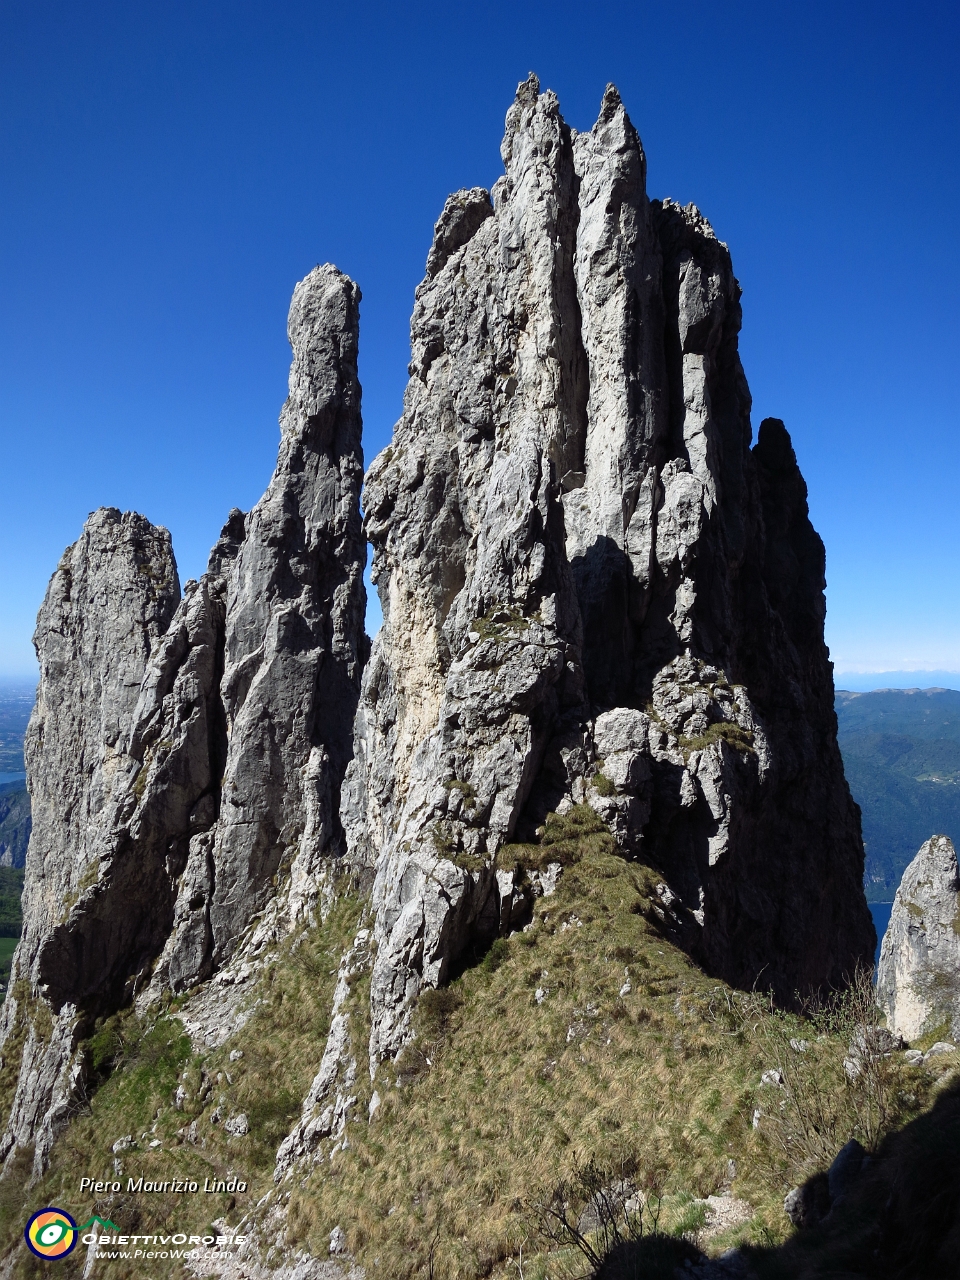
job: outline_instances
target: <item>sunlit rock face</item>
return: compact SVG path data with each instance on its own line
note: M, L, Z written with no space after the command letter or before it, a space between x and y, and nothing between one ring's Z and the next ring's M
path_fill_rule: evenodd
M28 856L24 933L0 1027L3 1054L20 1064L0 1160L33 1143L39 1173L84 1083L82 1039L105 1013L193 991L179 1011L196 1044L222 1044L272 947L337 892L334 866L369 894L361 929L342 959L327 1044L298 1126L281 1147L278 1177L346 1124L358 1072L396 1054L408 1037L415 998L528 918L533 896L556 888L559 863L522 870L503 846L532 838L550 813L606 823L623 855L654 865L662 928L712 974L789 1000L808 989L842 984L873 951L859 824L837 751L831 668L824 642L824 550L808 519L806 491L784 424L767 418L752 441L750 398L737 352L741 298L727 251L698 210L646 197L644 151L614 88L607 89L595 128L577 136L531 76L508 111L500 181L454 194L441 213L412 316L410 379L392 443L370 467L363 503L385 622L369 656L364 624L358 287L330 265L313 270L295 290L287 329L294 352L276 472L252 512L232 511L203 576L180 592L168 534L137 515L97 511L56 572L37 625L42 686L26 749L35 823ZM369 1040L356 977L371 968Z
M586 801L607 819L626 855L648 858L662 870L670 927L707 969L741 985L771 987L783 998L822 984L838 984L872 953L873 928L863 895L859 816L845 782L836 741L832 672L824 642L824 551L808 519L805 487L784 424L767 419L751 449L750 397L737 351L741 298L727 249L695 207L647 199L644 151L615 89L607 89L595 128L579 135L564 123L556 97L530 78L517 90L501 150L506 171L490 193L478 188L456 192L441 213L412 318L410 380L393 440L367 473L364 505L385 621L367 670L342 810L351 859L372 877L375 913L371 1065L400 1048L420 985L442 983L464 949L490 939L501 919L494 860L504 841L531 835L548 812Z
M881 948L877 986L878 1001L886 1013L889 1028L908 1041L939 1031L955 1041L960 1037L960 876L956 851L949 837L938 835L927 841L906 869L897 892Z

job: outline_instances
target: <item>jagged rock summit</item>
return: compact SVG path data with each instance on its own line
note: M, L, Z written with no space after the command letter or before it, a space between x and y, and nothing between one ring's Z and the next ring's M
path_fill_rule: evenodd
M37 815L28 858L27 922L0 1028L5 1063L20 1067L0 1158L32 1144L39 1173L86 1071L82 1041L99 1018L128 1002L240 983L265 947L311 915L339 867L368 892L367 913L340 967L328 1042L299 1124L281 1148L278 1176L347 1122L359 1060L373 1072L405 1044L419 991L442 983L529 916L533 895L550 892L561 869L523 861L550 814L607 825L623 854L654 866L662 928L709 971L739 985L770 987L781 997L843 981L873 950L859 824L837 749L831 668L824 642L824 550L808 519L805 487L784 424L767 418L751 448L750 399L737 351L741 299L727 250L695 207L647 199L643 148L615 89L608 87L595 128L577 136L531 75L508 112L499 183L450 196L439 219L412 318L410 380L392 443L370 467L363 504L385 622L369 656L363 625L358 288L332 266L318 268L296 287L288 326L294 356L276 474L252 513L232 512L202 579L179 592L168 535L138 516L96 512L55 576L37 626L42 682L27 755ZM372 968L368 1012L351 1022L357 974ZM230 1028L219 1005L208 1019L220 1043Z
M727 250L695 207L648 200L641 143L612 85L592 131L576 135L531 75L508 112L501 151L506 172L493 189L456 192L441 213L412 318L410 380L392 443L373 463L366 480L365 511L384 619L365 678L343 808L350 858L374 880L371 1067L403 1044L411 1001L421 985L442 983L461 956L498 932L511 871L510 841L531 838L548 813L586 803L610 823L626 856L650 859L662 871L665 910L677 935L706 968L738 984L771 986L780 996L842 980L871 952L873 929L863 896L859 814L849 795L836 742L831 668L823 639L825 553L808 519L805 487L784 424L766 419L751 451L750 397L737 352L741 297Z
M878 1002L885 1012L890 1030L911 1041L942 1029L953 1041L960 1039L960 876L956 851L949 837L936 834L923 845L902 876L882 943L877 982Z

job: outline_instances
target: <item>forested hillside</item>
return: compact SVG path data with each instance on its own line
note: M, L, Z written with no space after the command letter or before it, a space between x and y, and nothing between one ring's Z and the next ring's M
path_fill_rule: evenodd
M903 871L925 840L937 832L960 840L960 691L948 689L880 690L868 693L837 692L836 703L839 725L839 741L849 786L862 811L866 861L865 882L868 902L891 901Z
M0 867L23 867L31 826L30 803L22 777L24 770L23 748L24 736L35 695L33 687L23 683L0 684Z

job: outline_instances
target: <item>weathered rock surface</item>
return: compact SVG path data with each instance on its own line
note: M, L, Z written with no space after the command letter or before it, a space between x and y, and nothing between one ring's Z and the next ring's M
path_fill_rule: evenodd
M626 855L648 857L662 869L683 943L709 970L738 984L770 986L784 999L804 989L838 983L872 952L873 929L861 888L863 845L837 748L831 669L823 639L825 554L807 515L806 491L783 423L765 420L751 450L750 398L737 352L741 296L726 249L697 210L646 198L644 152L615 90L608 88L595 129L578 136L563 122L556 98L529 78L508 113L502 151L506 172L490 193L472 188L450 197L440 218L412 319L410 380L392 444L374 462L366 479L365 512L385 621L367 669L342 811L350 859L373 879L375 957L371 994L371 1068L401 1047L419 987L442 983L464 948L484 945L501 927L495 860L504 841L531 835L548 811L587 800L609 821Z
M291 882L293 912L308 904L323 860L342 853L339 788L352 749L351 730L367 646L364 630L365 591L361 580L366 556L358 508L363 469L357 353L360 291L331 265L317 268L296 287L287 330L293 350L288 399L281 415L282 440L276 472L265 495L246 518L244 539L233 566L226 609L222 698L226 747L216 825L194 836L176 909L176 925L156 979L178 991L206 977L229 956L238 936L274 894L274 876Z
M287 914L300 914L315 903L325 861L344 852L338 807L364 658L364 549L359 512L362 459L357 350L359 289L328 265L316 269L295 289L288 330L294 353L277 469L265 496L248 515L232 512L200 581L187 583L182 602L168 535L138 516L98 511L57 570L39 619L36 640L43 675L25 752L36 822L28 859L24 938L14 963L13 981L24 980L4 1008L3 1040L26 1038L17 1091L0 1158L35 1139L38 1173L85 1068L75 1046L96 1019L142 992L182 991L205 979L228 959L250 922L273 899L274 917L259 942L283 932L276 882L283 881Z
M0 1149L1 1160L15 1147L36 1142L37 1168L42 1168L59 1125L65 1122L66 1108L80 1068L72 1059L78 1030L77 1003L48 970L49 944L84 898L90 899L99 875L98 841L104 815L123 782L125 749L147 663L172 619L179 597L179 584L168 532L137 515L106 508L91 514L78 541L65 552L40 609L34 641L41 667L37 701L27 729L24 748L33 819L23 898L24 930L12 964L10 992L3 1006L0 1037L6 1053L10 1038L23 1043L19 1081Z
M623 854L655 864L664 924L706 969L738 985L772 987L779 996L841 982L873 951L873 932L863 895L859 819L842 776L824 631L824 550L808 519L805 488L784 424L768 418L751 449L750 400L737 351L741 297L727 251L697 209L647 199L643 149L614 89L607 89L595 129L578 137L531 76L510 108L502 151L506 172L490 193L476 187L451 196L441 214L413 314L410 380L393 440L368 473L365 508L385 622L365 669L357 286L330 266L317 268L296 288L288 322L293 358L278 465L266 495L249 514L233 511L204 575L179 597L168 538L139 517L98 512L54 579L37 634L44 675L28 760L37 822L28 859L28 923L1 1029L4 1054L23 1051L2 1157L34 1141L39 1172L85 1073L78 1042L97 1018L126 1002L196 989L182 1016L196 1043L220 1045L242 1012L236 993L283 934L331 891L330 864L343 862L371 892L362 928L341 966L328 1043L297 1127L280 1149L278 1178L327 1141L342 1142L358 1073L401 1050L420 988L444 983L464 957L522 924L535 893L554 889L560 864L522 871L497 857L506 842L532 839L549 813L587 804L609 825ZM357 977L370 968L370 1039Z
M907 1040L915 1040L945 1025L954 1041L960 1036L960 876L956 851L949 837L938 835L927 841L904 872L881 946L877 986L878 1003L884 1009L890 1029Z

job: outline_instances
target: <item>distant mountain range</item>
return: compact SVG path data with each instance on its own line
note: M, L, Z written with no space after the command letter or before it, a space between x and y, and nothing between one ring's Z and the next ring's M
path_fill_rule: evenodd
M891 690L862 693L839 690L836 695L840 747L849 784L862 811L866 861L865 886L869 902L891 901L906 866L931 834L941 833L960 840L960 690L934 689Z

